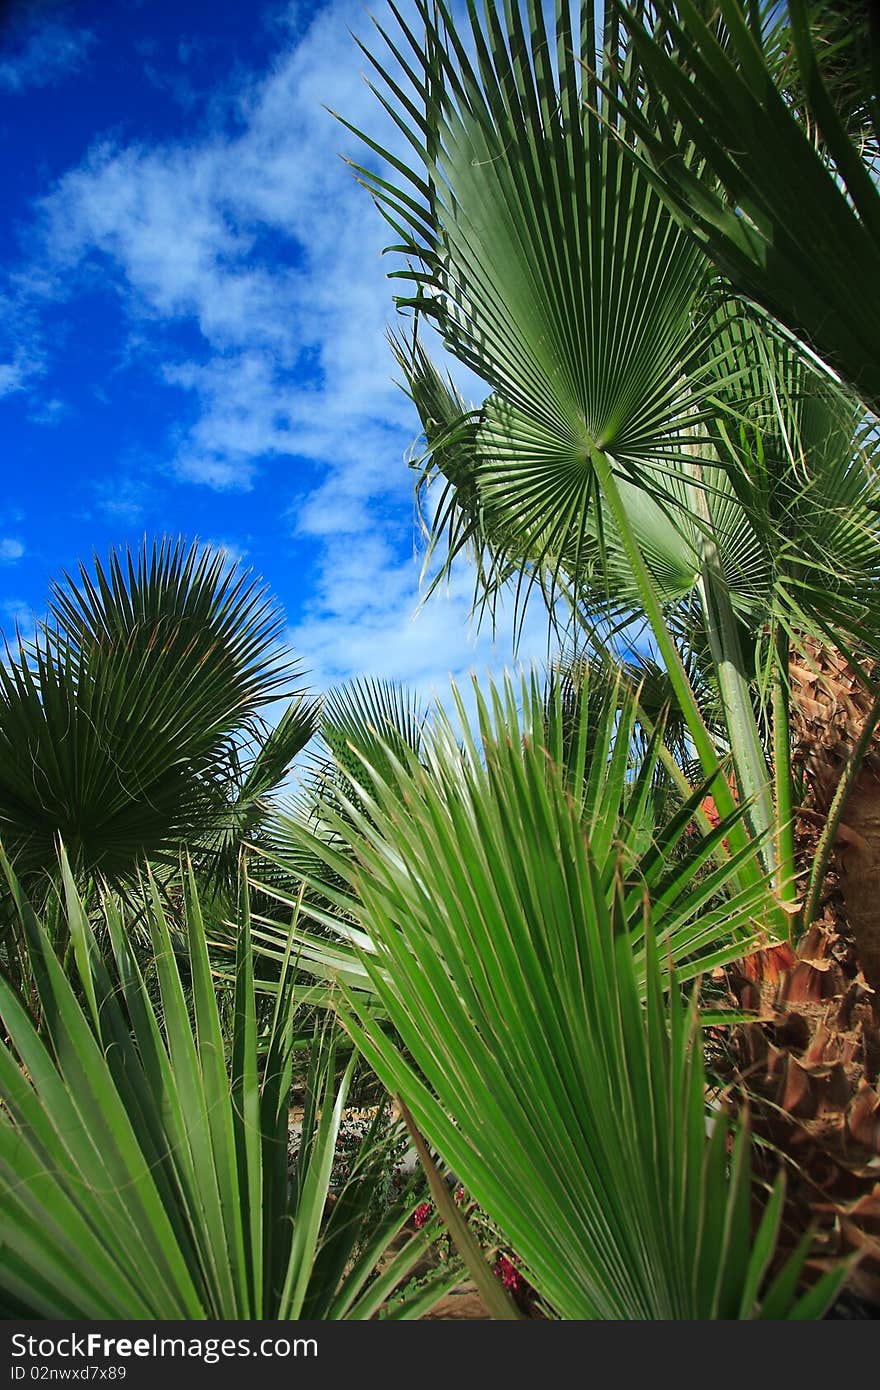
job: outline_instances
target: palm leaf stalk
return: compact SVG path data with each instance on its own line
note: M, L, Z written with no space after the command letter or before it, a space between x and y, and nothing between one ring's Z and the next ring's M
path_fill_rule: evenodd
M795 815L791 753L790 688L788 667L790 643L787 632L778 623L774 635L774 658L772 698L773 761L777 846L777 860L780 866L780 897L794 913L798 910L797 866L794 829ZM808 923L814 920L817 905L808 886L799 920ZM828 859L823 862L821 857L814 868L816 878L823 879Z

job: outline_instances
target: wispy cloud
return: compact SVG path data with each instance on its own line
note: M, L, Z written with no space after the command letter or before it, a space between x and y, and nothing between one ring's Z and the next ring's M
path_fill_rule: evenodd
M41 205L42 231L48 264L54 267L58 294L93 276L96 265L117 289L139 334L151 333L153 345L173 323L196 325L204 351L182 361L166 341L164 380L186 391L195 408L193 423L176 440L175 464L179 477L223 490L250 487L261 463L279 457L323 461L335 472L387 443L388 426L408 419L404 399L390 384L390 359L382 338L391 300L380 257L384 226L337 156L341 147L354 148L352 139L324 110L325 102L366 120L368 100L346 23L362 15L350 0L340 0L318 16L300 43L280 55L272 70L237 93L235 132L219 129L192 141L157 146L97 144L82 164L68 173Z
M140 521L144 516L150 496L150 489L144 481L129 474L117 475L111 478L95 480L92 485L92 492L95 506L102 515L125 524L132 524Z
M0 537L0 564L11 564L16 562L24 556L26 548L24 542L15 537Z
M0 643L8 643L12 650L9 654L11 657L16 649L16 637L25 643L32 641L37 629L37 618L32 608L22 598L13 598L0 601ZM7 655L5 645L0 652L0 660L7 664Z
M0 293L0 398L27 390L42 374L45 368L45 353L42 344L42 330L30 290L22 286L21 280L29 277L13 274L9 278L6 293Z
M47 18L47 5L23 7L22 18L16 20L14 12L11 25L4 36L3 46L0 50L0 89L13 93L20 93L28 88L50 86L62 76L79 68L95 40L95 35L88 30L76 28L62 18Z
M0 398L7 394L11 394L23 388L25 382L26 374L21 360L5 363L0 363Z

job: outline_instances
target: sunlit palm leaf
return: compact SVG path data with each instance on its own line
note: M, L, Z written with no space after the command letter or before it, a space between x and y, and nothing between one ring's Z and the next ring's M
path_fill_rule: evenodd
M744 856L756 857L754 845L729 858L718 852L735 822L726 819L706 835L693 835L691 826L706 786L656 815L654 774L660 755L662 727L645 736L633 691L598 671L585 678L574 699L558 681L545 690L535 677L518 693L511 683L491 696L496 728L505 728L504 747L496 746L491 714L480 698L479 732L472 731L461 703L456 716L465 741L459 749L456 730L441 713L417 756L387 752L374 764L361 755L365 775L318 829L300 820L275 820L273 850L258 848L267 870L255 869L256 887L292 911L299 899L298 884L308 889L303 917L292 930L300 967L329 985L338 980L355 989L372 989L367 959L376 947L362 925L358 864L364 824L383 805L374 835L387 835L390 854L392 828L383 799L397 794L404 819L414 816L410 848L401 845L397 857L423 852L425 891L435 894L439 911L447 911L453 889L478 908L473 875L492 874L500 886L506 873L516 873L509 892L523 893L522 874L538 893L541 882L564 893L577 891L565 882L567 862L577 878L581 842L592 844L606 871L601 887L609 903L619 883L641 970L644 963L643 899L648 892L664 905L664 950L686 980L744 952L766 924L769 888L759 874L749 888L730 887ZM445 805L450 835L459 838L462 854L453 882L432 875L452 872L427 840L416 850L421 832L416 808L422 798ZM289 921L260 914L255 929L256 950L278 961L292 936ZM491 795L499 816L506 795L511 833L520 837L517 863L505 860L494 819L485 822L482 798ZM482 747L492 746L493 756L484 764ZM275 868L292 886L280 888ZM552 861L558 845L563 859Z
M530 552L558 566L563 549L580 551L596 501L593 450L609 455L620 472L680 454L682 432L699 417L692 370L702 344L693 316L701 284L702 257L671 219L646 179L584 101L588 87L565 5L558 8L555 33L546 32L542 5L508 6L503 24L495 4L468 7L472 63L445 7L420 0L416 7L424 34L400 27L415 53L424 112L408 107L406 129L419 161L397 189L362 169L360 174L406 239L401 249L412 259L418 311L435 320L449 348L491 386L476 434L481 499L498 527L527 528ZM387 90L402 103L392 64L375 61ZM583 6L584 48L596 41L592 4Z
M345 1021L367 1058L522 1257L526 1274L560 1316L579 1318L718 1318L790 1315L801 1250L787 1289L766 1290L763 1280L773 1252L782 1196L780 1186L753 1242L747 1137L739 1134L728 1157L726 1124L718 1113L707 1136L706 1096L696 1017L681 1000L666 954L687 960L689 949L675 924L677 911L701 886L687 870L636 855L646 788L636 779L627 798L626 717L620 747L608 759L602 738L595 759L586 737L569 742L565 773L555 771L542 736L548 714L539 689L521 692L526 714L519 720L512 687L480 707L479 747L465 720L463 749L447 725L426 742L421 761L396 762L388 779L367 767L373 793L337 827L349 840L350 899L372 948L361 957L380 1005L349 991ZM820 1315L846 1275L841 1269L800 1305L797 1316ZM744 903L729 899L714 922L716 939L743 924ZM549 744L565 751L565 727L551 711ZM584 804L571 791L586 782Z

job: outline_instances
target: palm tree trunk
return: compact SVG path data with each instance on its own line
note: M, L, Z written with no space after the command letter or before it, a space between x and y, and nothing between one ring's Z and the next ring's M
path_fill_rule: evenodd
M734 1084L746 1094L754 1128L770 1146L762 1151L769 1179L781 1153L789 1175L784 1225L792 1243L812 1224L818 1231L811 1264L816 1270L840 1254L859 1251L862 1257L850 1286L857 1294L880 1307L880 875L880 742L875 733L880 703L862 676L874 677L873 665L864 662L861 674L836 650L808 641L791 660L790 714L793 768L802 772L806 788L795 822L796 855L804 880L814 865L820 891L809 892L804 935L787 959L778 950L749 957L728 977L737 1002L756 1011L758 1021L733 1030L728 1046Z
M837 929L851 936L860 969L880 1004L880 740L876 732L880 705L876 695L840 652L811 641L791 663L794 762L802 767L808 783L808 798L803 810L807 818L820 823L831 816L832 846L836 853L843 920L835 923ZM865 674L873 679L873 663L864 663Z
M727 1053L733 1107L745 1096L754 1130L768 1145L760 1150L771 1183L781 1156L788 1174L783 1243L796 1244L810 1225L818 1231L810 1264L815 1273L843 1254L861 1253L850 1290L880 1308L880 908L880 739L874 736L879 708L875 693L839 652L808 643L791 664L789 713L794 767L802 772L807 789L795 823L796 859L805 874L821 857L820 844L828 838L834 851L796 951L783 943L751 954L727 974L737 1004L755 1011L757 1021L732 1030Z
M838 852L840 864L840 885L848 926L855 941L858 960L865 979L875 993L875 1000L880 1004L880 778L867 768L860 772L847 799L844 812L846 828L850 833Z

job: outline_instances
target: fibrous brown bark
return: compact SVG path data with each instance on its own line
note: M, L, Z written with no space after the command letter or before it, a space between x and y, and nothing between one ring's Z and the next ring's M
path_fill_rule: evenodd
M868 721L873 721L876 694L839 652L809 641L791 663L793 763L803 768L809 786L805 815L820 825L829 812L838 787ZM842 819L836 842L836 863L843 916L834 926L852 937L857 961L865 979L880 1000L880 743L874 731L843 806ZM808 824L798 827L802 851L809 855L815 839ZM874 675L874 662L861 663L870 681Z
M754 1131L772 1147L759 1150L769 1180L781 1154L788 1178L784 1225L788 1245L796 1243L811 1224L817 1232L811 1264L815 1270L846 1253L862 1255L850 1286L871 1303L880 1306L880 742L872 732L843 806L842 820L825 882L818 920L805 924L804 935L794 948L778 945L744 960L727 977L737 1003L756 1011L756 1022L732 1030L727 1059L735 1083L730 1096L735 1107L745 1099ZM806 879L835 796L874 711L873 662L862 663L867 683L838 652L808 641L791 659L792 764L803 771L806 793L794 830L802 883Z

